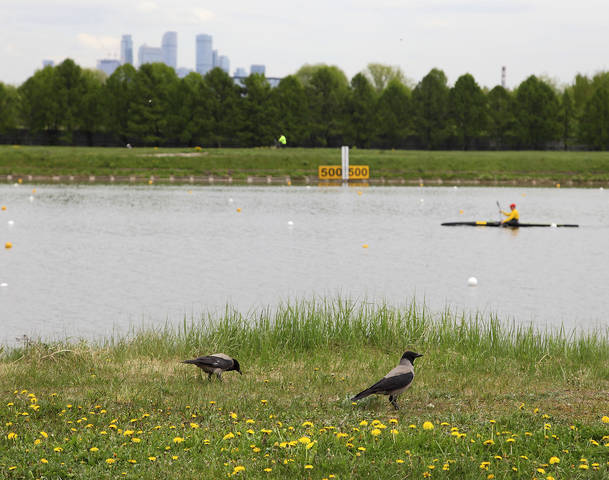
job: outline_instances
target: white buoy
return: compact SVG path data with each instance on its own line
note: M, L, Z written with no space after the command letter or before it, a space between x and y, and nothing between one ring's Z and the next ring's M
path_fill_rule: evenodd
M232 199L234 198L230 198L229 197L228 202L232 204L234 200Z
M557 224L556 223L552 223L551 226L551 228L557 228Z
M9 226L13 226L14 225L14 221L13 220L9 220L8 223Z
M424 200L422 197L420 200L420 203L423 203L424 201Z
M294 224L294 222L290 220L287 222L288 227L289 226L293 226Z
M2 282L1 284L0 282L0 287L8 287L8 284L4 282Z
M34 200L34 196L30 196L29 199L30 202L33 202Z
M468 286L473 287L478 285L478 280L475 278L477 277L469 277L467 282L468 284Z

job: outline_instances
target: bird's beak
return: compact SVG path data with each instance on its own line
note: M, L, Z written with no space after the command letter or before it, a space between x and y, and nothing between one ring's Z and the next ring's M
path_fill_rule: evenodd
M417 353L416 358L421 357L424 355L422 354L418 354Z

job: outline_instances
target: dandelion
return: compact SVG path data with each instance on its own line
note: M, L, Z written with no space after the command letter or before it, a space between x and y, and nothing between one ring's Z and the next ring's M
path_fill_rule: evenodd
M549 464L552 465L560 463L560 459L558 457L554 456L552 456L549 460Z
M149 456L148 459L149 460L153 462L157 460L157 457L155 456Z
M302 427L312 427L314 426L312 422L308 421L306 421L302 423Z
M173 440L173 442L177 444L180 443L184 442L184 438L182 437L174 437Z
M362 446L358 447L358 450L364 452L362 451L366 451L366 448Z
M42 431L41 430L40 434L42 437L47 438L48 438L48 434L46 432Z
M177 455L173 455L172 458L172 460L178 460L179 457Z
M483 441L483 445L494 445L494 440L490 439Z
M547 472L542 468L537 468L537 472L543 475L544 474Z
M63 448L61 447L55 447L53 450L58 453L61 453L63 450Z
M309 469L309 470L314 468L313 465L308 464L304 466L305 469Z
M400 432L399 431L395 429L391 429L390 432L392 435L396 435Z
M106 463L110 465L115 463L115 459L111 458L107 458L105 461Z
M48 464L48 460L44 458L42 458L41 457L40 462L44 464Z
M229 434L224 435L223 440L227 440L230 439L235 438L235 435L231 432L227 433Z
M374 436L378 436L383 432L380 429L376 428L372 430L371 433Z
M423 423L423 429L426 430L432 430L434 429L434 425L432 422L428 421L427 421Z
M140 443L141 441L141 439L139 438L134 437L130 440L134 443Z
M311 443L311 441L309 437L304 436L298 439L298 440L300 443L307 444Z
M368 421L364 420L363 420L358 424L361 426L366 426L368 425Z
M265 405L269 402L265 399L262 399L261 402L264 406Z
M95 447L92 447L88 450L91 452L95 452L99 451L99 448Z
M10 466L9 468L9 472L10 471L17 469L17 466Z
M609 416L603 416L601 420L603 423L608 424L609 424Z
M7 436L8 440L14 440L19 436L14 432L9 432Z
M233 474L236 474L242 471L245 471L245 467L240 465L234 467Z
M389 421L389 423L396 424L398 423L398 419L394 418L391 418Z
M129 459L128 462L128 463L135 464L137 463L137 461L133 459Z
M272 471L272 468L268 468L268 467L264 469L265 470L263 471L268 473Z
M586 470L590 469L588 468L590 467L586 464L580 464L579 467L579 469Z
M199 424L195 423L190 423L190 427L193 429L197 429L199 428Z

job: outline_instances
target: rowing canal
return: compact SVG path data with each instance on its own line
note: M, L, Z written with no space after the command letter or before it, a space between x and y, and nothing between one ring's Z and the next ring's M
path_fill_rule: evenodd
M0 343L12 344L19 335L45 339L93 339L126 332L134 326L166 324L199 318L202 312L222 312L227 303L245 312L287 301L338 296L359 301L384 302L394 306L408 305L414 298L433 312L445 309L468 313L497 314L500 319L547 328L565 327L585 331L609 326L609 190L589 189L397 187L67 186L2 184L0 190L0 243L11 242L13 248L0 250ZM538 223L578 223L582 228L532 228L516 230L480 227L440 227L443 221L498 220L496 201L504 206L517 202L522 221ZM477 287L468 286L468 277L477 277Z

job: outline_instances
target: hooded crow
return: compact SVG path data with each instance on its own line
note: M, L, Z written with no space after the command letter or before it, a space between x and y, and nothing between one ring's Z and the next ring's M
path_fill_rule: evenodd
M372 394L378 394L389 395L389 400L396 410L398 410L397 397L409 387L414 378L414 367L413 369L414 360L423 355L410 351L406 351L401 358L399 365L394 368L386 374L383 378L373 385L352 398L351 401L356 401L366 397Z
M223 353L219 353L207 356L203 356L193 359L184 361L181 363L192 364L200 368L205 372L208 373L208 380L211 380L212 374L216 374L217 378L221 381L222 380L221 376L223 372L234 370L242 374L239 363L236 359L234 359Z

